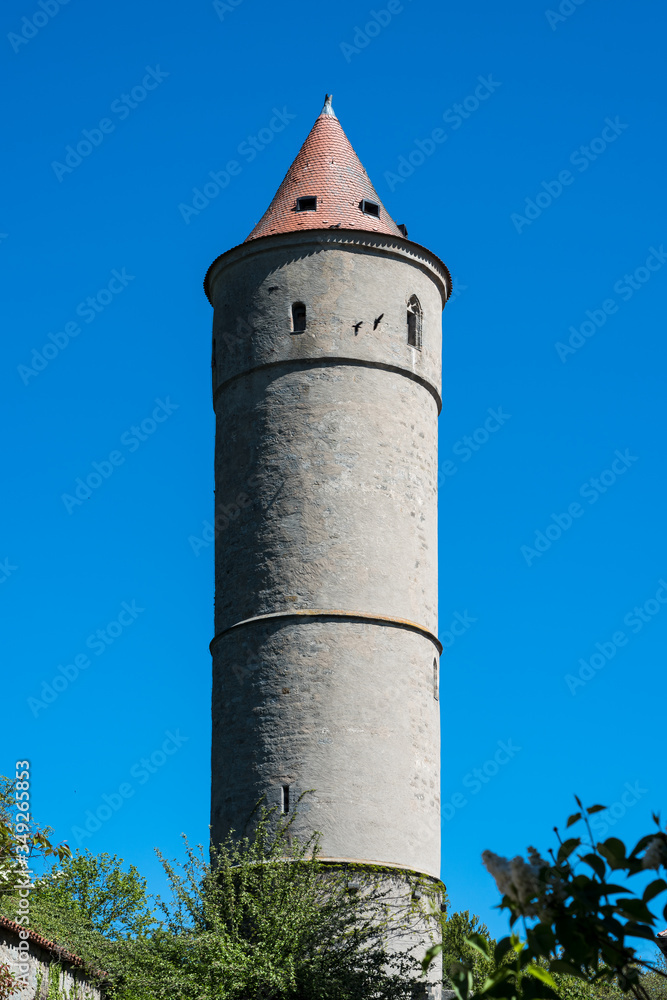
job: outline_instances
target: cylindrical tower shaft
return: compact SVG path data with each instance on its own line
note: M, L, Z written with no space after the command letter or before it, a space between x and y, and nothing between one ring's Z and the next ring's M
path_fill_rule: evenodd
M244 830L259 799L283 809L311 788L296 825L322 831L324 856L395 865L439 876L439 752L437 604L437 421L440 393L440 316L447 278L437 260L405 240L363 233L312 232L259 238L225 254L215 264L207 282L214 307L217 513L216 564L216 621L214 642L213 835L218 841L229 829ZM418 301L421 346L409 344L409 302ZM305 306L305 330L294 332L291 317L295 302Z

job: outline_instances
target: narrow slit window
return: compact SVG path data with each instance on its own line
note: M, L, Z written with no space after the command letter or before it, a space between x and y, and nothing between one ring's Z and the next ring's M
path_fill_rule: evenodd
M363 199L360 204L361 210L365 213L376 217L380 217L380 209L379 204L366 199Z
M296 211L300 212L305 211L316 211L317 207L317 196L308 196L297 198L296 205Z
M422 310L418 299L414 294L409 300L407 306L407 337L409 345L417 349L421 349L422 345Z
M292 329L294 333L306 331L306 307L304 303L300 302L296 302L292 304Z
M439 679L438 662L435 657L433 660L433 695L435 700L438 701L439 699Z
M282 813L285 814L289 813L290 807L290 788L289 784L282 785Z
M216 342L213 338L212 345L212 350L211 365L212 369L216 369Z

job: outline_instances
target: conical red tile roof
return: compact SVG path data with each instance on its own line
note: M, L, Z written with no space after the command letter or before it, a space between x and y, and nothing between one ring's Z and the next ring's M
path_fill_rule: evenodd
M244 242L268 235L314 229L333 228L366 230L401 237L402 233L382 204L367 174L331 108L331 100L328 94L325 105L265 214ZM316 211L296 211L297 197L317 197ZM378 203L380 212L379 217L364 213L359 205L363 199Z

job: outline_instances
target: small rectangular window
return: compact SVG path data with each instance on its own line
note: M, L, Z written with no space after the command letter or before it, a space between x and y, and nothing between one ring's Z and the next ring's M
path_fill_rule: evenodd
M436 658L434 658L433 663L433 695L435 700L438 701L439 699L439 685L438 666L438 662Z
M286 814L289 813L290 805L290 788L289 784L287 784L282 786L282 813Z
M299 197L296 202L296 211L316 211L317 205L317 197Z
M292 329L294 333L304 332L306 329L306 307L304 303L300 302L296 302L292 304Z
M364 213L377 217L380 215L380 211L379 204L373 202L366 199L361 200L361 208Z

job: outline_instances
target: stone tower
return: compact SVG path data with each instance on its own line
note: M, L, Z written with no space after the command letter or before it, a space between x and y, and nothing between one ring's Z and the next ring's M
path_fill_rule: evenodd
M205 289L213 308L213 395L216 418L216 480L215 635L213 641L212 838L218 844L231 828L245 832L259 798L287 813L302 792L312 789L299 808L295 833L322 832L322 858L424 873L438 879L440 866L440 813L437 603L437 420L441 405L441 312L451 290L451 275L437 256L411 240L387 213L334 113L329 98L270 205L245 242L218 256L206 275Z

